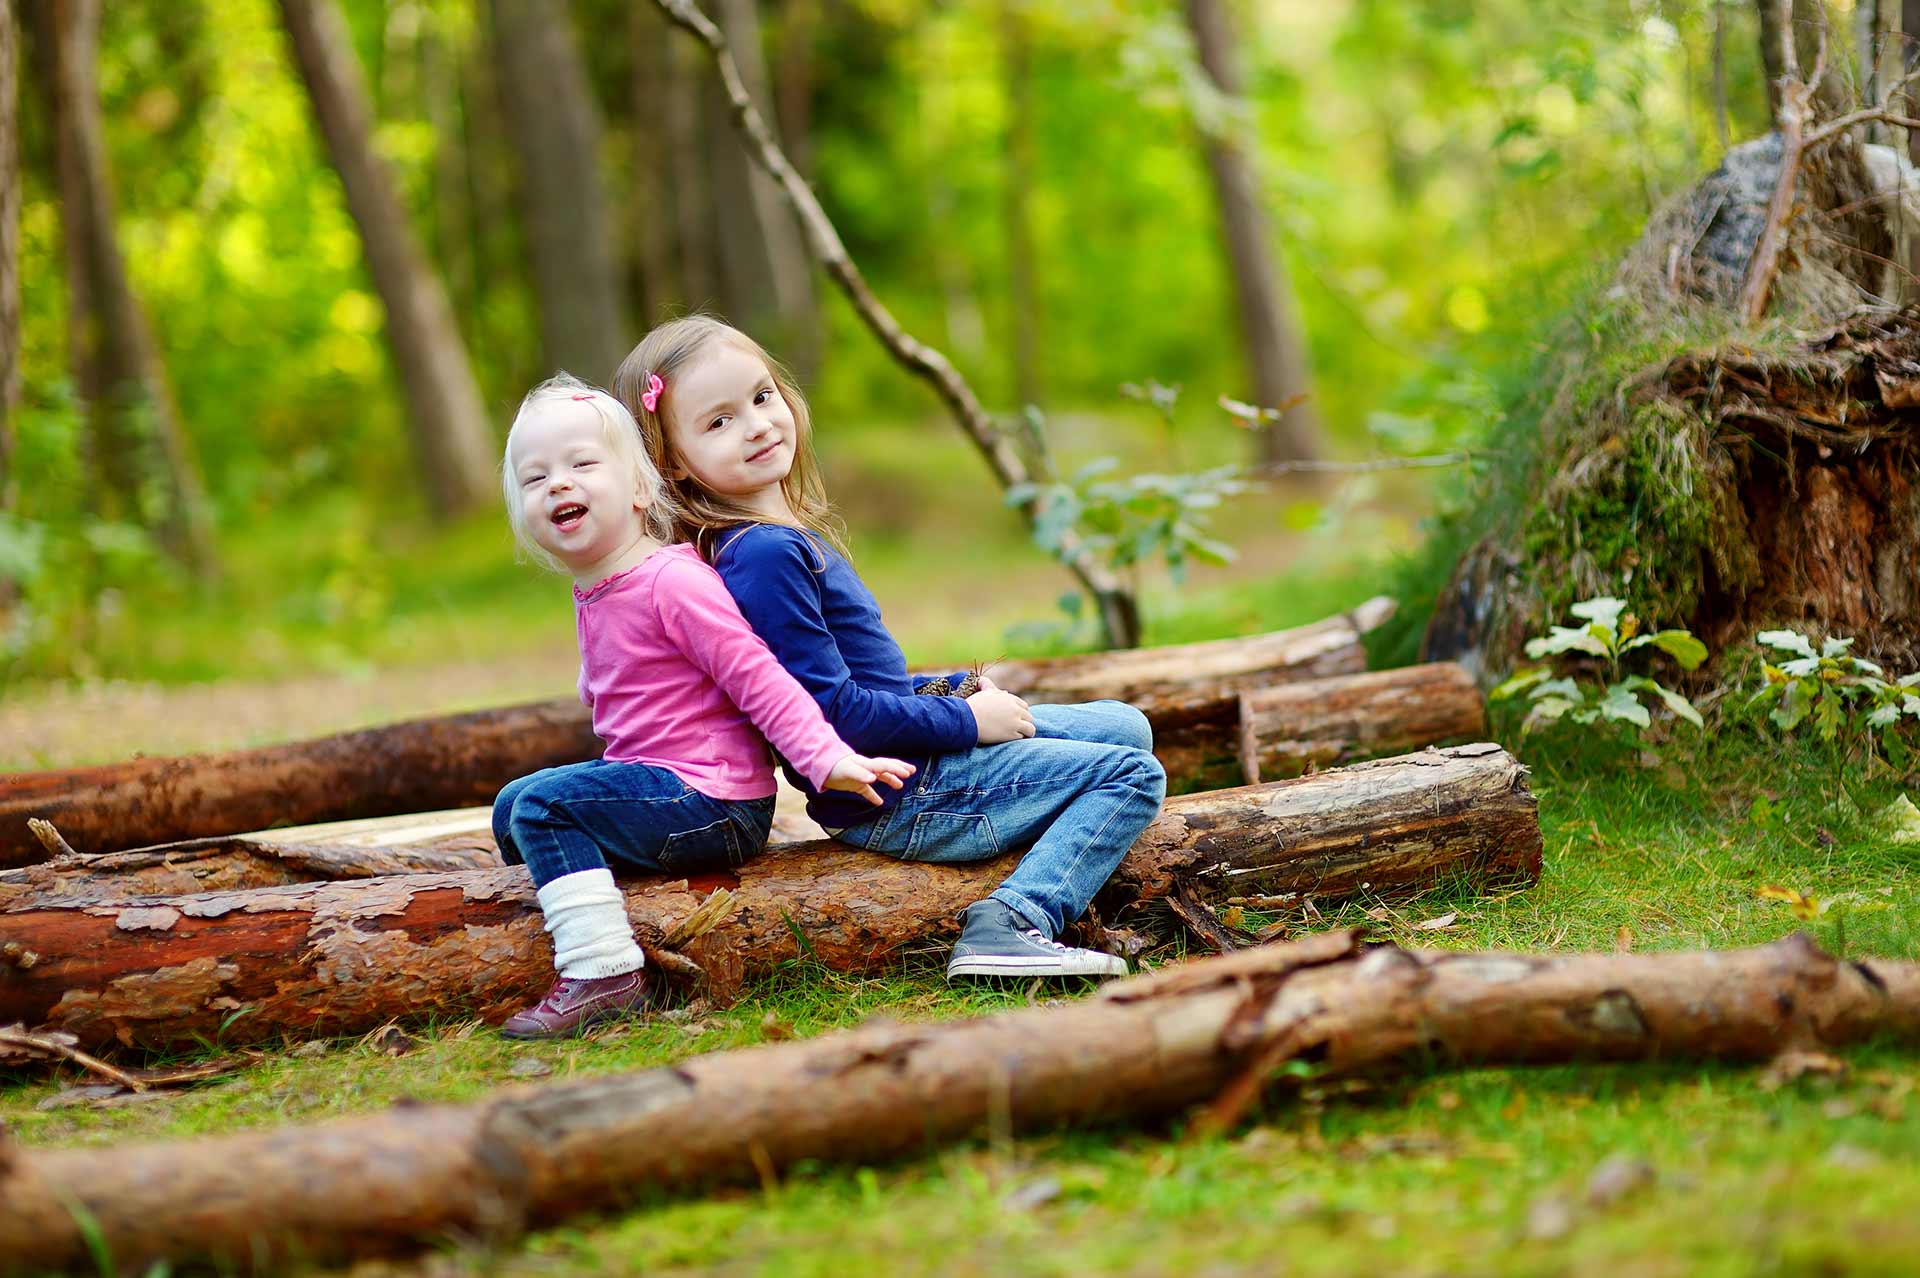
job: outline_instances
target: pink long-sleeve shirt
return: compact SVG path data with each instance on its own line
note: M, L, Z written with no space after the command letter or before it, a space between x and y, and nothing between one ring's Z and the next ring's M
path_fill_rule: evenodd
M766 740L816 786L821 786L835 763L852 751L825 721L815 701L780 665L744 619L718 574L685 543L663 547L636 565L574 594L581 668L578 688L609 761L643 763L669 769L703 794L724 800L758 798L775 793L774 775Z

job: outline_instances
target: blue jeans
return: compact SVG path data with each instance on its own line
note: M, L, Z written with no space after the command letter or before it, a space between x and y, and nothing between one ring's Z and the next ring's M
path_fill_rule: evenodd
M1016 869L991 895L1050 938L1079 916L1159 810L1165 791L1165 771L1150 751L1151 731L1144 714L1124 702L1102 701L1077 705L1033 705L1036 737L933 756L897 805L871 822L848 828L838 836L844 842L904 860L949 863L985 860L1013 850L1025 853Z
M732 870L766 846L775 799L721 800L700 793L670 770L639 763L611 762L603 759L540 771L507 784L494 800L492 830L504 861L527 864L537 888L570 873L602 868L679 876Z

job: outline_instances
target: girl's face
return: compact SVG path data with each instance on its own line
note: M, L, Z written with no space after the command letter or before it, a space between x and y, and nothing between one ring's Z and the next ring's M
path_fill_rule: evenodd
M714 340L683 367L668 390L667 438L675 465L669 476L675 479L689 478L708 491L753 506L776 499L785 504L779 486L793 466L798 442L793 414L764 361L734 342Z
M637 478L624 472L609 454L602 419L585 402L559 404L522 422L514 431L509 460L519 487L522 518L535 543L552 554L577 576L621 554L647 535L642 513L645 503Z

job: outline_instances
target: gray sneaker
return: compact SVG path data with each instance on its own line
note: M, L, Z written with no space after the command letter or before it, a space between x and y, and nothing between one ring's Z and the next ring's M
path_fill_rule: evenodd
M1071 947L1049 939L1001 902L989 898L970 905L962 912L963 930L946 970L946 978L981 977L1120 976L1128 972L1124 958L1085 949Z

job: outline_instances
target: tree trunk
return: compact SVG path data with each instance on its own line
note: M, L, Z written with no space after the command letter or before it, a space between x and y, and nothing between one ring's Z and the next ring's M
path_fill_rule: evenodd
M1015 396L1020 406L1039 405L1042 400L1042 315L1035 243L1029 198L1038 179L1034 125L1036 107L1031 64L1031 25L1022 0L1000 0L1000 43L1007 118L1003 147L1005 163L1003 209L1006 236L1010 353Z
M679 187L692 177L674 168L666 121L670 110L672 44L678 37L650 5L634 5L628 18L631 71L628 108L631 114L631 184L619 206L632 242L642 327L648 329L667 315L688 308L684 276L677 264L675 203Z
M586 67L575 39L571 6L535 0L490 0L493 52L518 168L546 368L569 370L597 385L607 385L629 346L599 153L601 124Z
M142 495L158 479L164 502L158 518L159 541L171 554L203 574L215 572L217 562L206 497L179 421L150 325L131 284L118 242L96 71L99 18L98 0L45 0L34 9L60 189L62 242L67 265L69 350L76 386L88 412L100 512L130 522L145 522ZM17 201L17 181L8 185Z
M1239 704L1240 757L1248 785L1375 755L1384 755L1454 741L1481 738L1486 728L1481 690L1463 667L1449 663L1436 663L1241 693Z
M50 904L129 899L136 896L174 896L210 891L228 891L300 883L497 867L501 860L490 832L458 835L394 847L260 839L246 836L200 839L117 853L61 856L37 865L0 872L0 912Z
M810 258L792 210L786 205L773 178L755 164L742 137L723 123L730 108L721 85L709 80L702 89L707 108L707 137L714 148L715 208L722 251L721 270L723 293L730 320L757 337L807 380L818 367L818 323ZM745 91L766 120L774 119L756 0L716 0L714 16L732 49Z
M169 1262L261 1267L432 1247L452 1235L501 1245L520 1231L580 1212L718 1184L754 1184L800 1162L872 1164L992 1130L1014 1132L1157 1119L1211 1101L1200 1123L1255 1097L1282 1066L1298 1061L1320 1079L1452 1068L1654 1059L1761 1060L1795 1050L1835 1051L1874 1038L1920 1043L1920 964L1898 961L1838 962L1801 934L1748 950L1656 954L1540 955L1368 949L1357 932L1337 931L1111 984L1096 998L948 1024L878 1023L809 1040L733 1049L646 1071L507 1090L478 1103L405 1106L309 1126L128 1147L0 1150L0 1263L9 1273L86 1268L101 1251L133 1270Z
M369 272L385 307L389 345L406 395L414 441L433 508L444 518L498 501L494 434L443 288L423 258L385 165L372 144L372 117L362 71L335 0L280 0L280 11L296 61L366 251Z
M14 506L15 482L12 463L17 425L17 413L22 395L21 357L22 343L19 274L20 157L18 119L19 39L13 0L0 0L0 516L11 512ZM4 622L16 588L10 578L0 579L0 622Z
M82 853L99 853L280 825L415 812L490 802L505 782L539 769L598 757L602 748L585 709L572 698L421 720L259 749L0 777L0 867L37 862L44 852L25 824L32 816L49 820ZM1391 600L1375 599L1347 614L1283 632L1173 647L999 664L993 671L1002 686L1037 701L1127 700L1142 707L1154 724L1164 758L1174 776L1196 778L1203 768L1233 756L1238 693L1279 681L1364 670L1360 636L1391 614Z
M1311 398L1284 407L1312 390L1306 352L1282 260L1272 250L1255 164L1248 143L1253 131L1232 117L1244 108L1242 81L1225 0L1186 0L1187 19L1201 66L1224 101L1223 120L1200 122L1203 148L1214 190L1231 269L1254 398L1257 405L1282 409L1282 416L1266 433L1263 451L1266 462L1312 459L1319 455L1321 423Z
M0 1023L46 1024L76 1034L84 1046L187 1044L202 1036L226 1041L361 1032L393 1019L473 1013L491 1019L534 999L551 979L551 950L525 869L515 867L81 905L52 905L0 914ZM1183 884L1221 900L1230 893L1299 893L1330 899L1360 890L1386 896L1460 883L1531 882L1540 871L1541 840L1524 769L1498 746L1485 744L1367 764L1263 786L1174 798L1136 843L1097 903L1108 921ZM826 842L769 850L730 875L629 883L626 904L640 941L669 970L697 963L715 999L733 998L744 979L803 955L840 971L874 970L909 946L956 931L955 914L1003 879L1014 857L963 866L902 862ZM662 952L670 936L720 887L732 894L720 924L684 946L682 961Z

